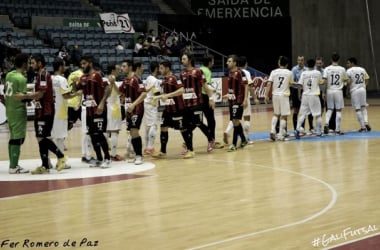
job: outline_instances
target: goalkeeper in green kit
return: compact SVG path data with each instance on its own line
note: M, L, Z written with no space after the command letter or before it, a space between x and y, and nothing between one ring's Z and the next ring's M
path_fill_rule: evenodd
M9 173L12 174L19 174L28 173L29 171L19 166L18 164L20 153L20 149L25 139L26 134L27 114L26 104L25 100L29 100L33 99L35 94L27 93L26 77L22 74L27 70L28 64L28 55L23 53L17 55L15 59L15 70L10 71L6 76L5 83L5 95L6 113L10 134L10 138L8 144L8 148L10 164Z

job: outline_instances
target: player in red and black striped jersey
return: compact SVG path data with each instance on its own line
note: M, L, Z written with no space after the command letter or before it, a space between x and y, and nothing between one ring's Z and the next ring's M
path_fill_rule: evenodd
M192 132L195 127L199 127L206 136L209 143L213 141L211 134L207 126L203 124L203 107L204 99L202 93L202 87L208 91L208 95L211 97L212 94L208 87L204 76L201 70L194 67L194 59L193 55L187 52L184 52L181 57L182 64L185 68L180 75L180 79L184 86L184 90L183 97L185 106L184 113L184 126L188 134L185 138L186 138L185 143L188 150L184 156L184 158L190 158L194 157L192 137L193 137Z
M177 80L177 77L172 73L171 68L171 63L165 60L160 63L159 68L160 73L164 76L164 78L161 83L162 95L154 97L154 99L161 99L161 103L165 108L162 115L162 123L160 129L160 139L161 147L160 151L152 154L153 157L157 158L161 158L166 156L166 148L168 141L168 128L170 127L181 131L183 137L187 134L182 132L185 130L183 126L183 118L184 102L182 94L183 94L184 90L183 84Z
M230 55L227 61L227 65L229 69L228 84L228 92L226 96L229 101L230 119L232 120L234 128L233 135L233 141L228 150L229 152L236 151L237 147L236 148L238 137L242 138L240 147L244 147L248 143L246 138L243 132L243 129L240 121L242 118L243 113L243 109L248 105L248 95L247 79L243 71L238 68L238 60L239 58L235 55Z
M97 161L95 164L89 167L97 167L106 168L110 167L110 155L107 141L104 135L107 125L107 120L106 99L109 97L111 90L107 82L103 81L102 74L94 69L95 60L92 55L83 55L80 60L80 64L83 71L83 74L79 80L77 87L77 89L83 92L84 101L83 102L86 107L86 122L88 130L88 133L90 137L97 157ZM104 157L103 156L101 151L103 151Z
M134 72L133 76L124 80L122 84L119 88L119 90L125 97L126 108L127 114L127 129L130 130L131 140L134 150L136 154L135 158L129 162L139 165L143 163L142 156L142 140L139 131L144 113L144 106L143 101L147 94L145 88L141 79L142 74L144 70L144 65L140 62L134 62L132 67L132 71Z
M48 151L55 153L58 159L57 166L57 170L60 171L64 168L66 159L62 151L59 150L53 141L49 139L53 125L55 112L52 81L50 73L45 68L45 57L41 54L34 54L31 58L31 67L37 72L35 80L35 90L36 94L35 103L35 109L34 124L37 140L38 140L40 155L42 162L42 166L36 168L36 169L30 172L33 174L42 174L49 173L49 164Z

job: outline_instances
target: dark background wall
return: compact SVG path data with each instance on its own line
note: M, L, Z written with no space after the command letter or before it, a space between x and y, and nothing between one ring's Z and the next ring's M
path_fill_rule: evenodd
M341 56L341 64L345 66L346 59L352 56L356 57L361 65L365 67L371 78L369 85L369 90L379 90L378 84L376 78L375 68L379 70L380 64L380 15L375 16L375 12L380 11L380 1L374 0L368 0L370 19L372 26L373 44L374 44L376 63L374 63L371 51L371 45L365 0L290 0L290 14L292 21L292 60L295 64L297 55L305 55L306 58L320 55L324 57L325 65L329 64L332 52L337 51Z

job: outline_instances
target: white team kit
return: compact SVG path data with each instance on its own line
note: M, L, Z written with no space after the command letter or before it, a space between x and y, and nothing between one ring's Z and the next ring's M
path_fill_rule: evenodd
M302 97L300 111L301 114L308 115L311 113L313 116L317 116L321 115L321 105L319 97L320 91L320 86L323 82L321 73L317 70L309 70L302 72L301 76L297 84L302 85L303 92Z
M323 79L325 79L327 83L326 100L328 110L329 109L334 109L334 108L339 110L345 107L344 106L343 92L342 90L344 86L344 81L348 80L347 79L346 71L342 66L336 65L331 65L327 67L326 67L323 74Z
M277 115L281 115L286 116L290 115L290 104L289 100L290 92L290 88L289 90L290 84L294 83L293 77L293 73L289 70L284 68L280 68L273 70L270 74L268 81L272 83L272 98L274 114Z
M243 116L249 116L251 115L251 111L250 98L251 98L250 91L248 91L248 97L247 95L248 105L244 108L243 112ZM241 69L244 73L246 77L248 85L251 85L253 82L251 75L249 71L245 69Z
M53 126L52 131L52 138L66 138L68 134L68 107L67 100L62 96L65 94L70 93L70 89L67 82L66 78L60 75L52 75L52 83L54 92L55 100L55 114Z
M361 108L366 106L366 82L369 78L369 76L364 68L356 66L352 67L347 70L347 75L350 81L350 90L352 106L355 110L357 110Z
M144 122L146 126L153 126L157 124L158 118L158 109L157 105L152 105L153 98L155 94L161 92L161 83L162 81L158 79L154 76L153 75L149 75L145 81L144 85L146 89L152 88L147 92L147 96L144 100Z
M114 86L111 90L111 94L110 95L107 99L107 131L119 131L121 128L122 121L121 110L120 95L118 91ZM116 88L122 83L115 82Z

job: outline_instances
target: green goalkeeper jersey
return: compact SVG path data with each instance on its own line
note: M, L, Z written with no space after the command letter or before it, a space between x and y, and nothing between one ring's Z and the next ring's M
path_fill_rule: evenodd
M6 75L5 84L5 97L6 109L6 113L8 120L13 120L12 118L26 117L27 113L26 106L25 102L15 99L14 96L17 93L27 93L27 87L26 83L27 79L19 72L15 70L13 70Z

